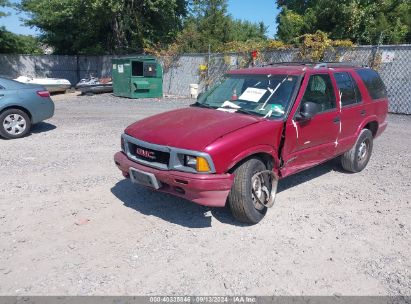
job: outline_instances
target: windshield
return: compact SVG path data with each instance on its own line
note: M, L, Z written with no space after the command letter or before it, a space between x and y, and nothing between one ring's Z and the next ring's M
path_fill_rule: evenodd
M298 80L298 76L291 75L227 75L219 81L219 83L199 97L197 105L202 106L211 107L222 111L244 113L272 118L276 119L283 118L290 105L292 96Z

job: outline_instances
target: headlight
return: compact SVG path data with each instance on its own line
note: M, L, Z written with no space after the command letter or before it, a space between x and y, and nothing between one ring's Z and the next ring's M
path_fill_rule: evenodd
M195 169L198 172L210 172L211 170L210 166L206 158L199 156L195 156L185 155L184 162L185 163L184 165L191 168Z
M196 169L197 163L197 157L192 156L188 155L185 155L184 165L188 167L192 167L190 168Z

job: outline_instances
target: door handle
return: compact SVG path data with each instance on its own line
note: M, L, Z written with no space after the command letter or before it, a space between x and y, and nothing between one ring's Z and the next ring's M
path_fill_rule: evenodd
M365 110L361 110L361 113L360 111L361 116L365 116L366 115L366 111Z
M340 123L340 116L339 118L338 116L334 118L333 121L333 122L337 124Z

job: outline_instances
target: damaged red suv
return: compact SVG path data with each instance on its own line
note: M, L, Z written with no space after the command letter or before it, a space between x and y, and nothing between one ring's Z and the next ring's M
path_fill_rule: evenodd
M124 175L134 183L179 196L204 206L223 207L228 203L235 218L246 223L258 223L274 203L278 181L282 178L340 156L343 169L352 172L359 172L365 168L371 156L374 139L384 131L387 125L388 100L385 87L377 72L369 68L340 64L294 64L290 63L230 71L212 88L200 96L191 107L167 112L144 119L129 126L121 137L121 151L114 156L115 162Z

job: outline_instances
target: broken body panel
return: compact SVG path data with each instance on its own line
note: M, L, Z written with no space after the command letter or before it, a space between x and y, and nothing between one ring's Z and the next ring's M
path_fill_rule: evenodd
M258 157L269 162L275 176L279 179L322 163L346 152L354 145L361 131L368 127L376 138L387 126L386 119L388 108L388 99L384 96L373 99L363 80L356 72L362 68L342 66L330 67L325 66L317 67L302 65L282 65L239 70L229 72L228 77L239 77L283 75L291 76L296 84L286 106L282 108L284 112L282 116L272 118L270 110L262 114L247 112L241 113L236 90L229 93L234 96L230 102L226 101L217 109L199 107L183 109L160 114L135 123L124 131L127 135L145 142L161 146L162 150L170 154L162 169L129 158L124 151L115 154L115 162L125 177L129 177L131 167L154 174L163 186L157 190L180 196L202 205L215 206L224 206L233 182L233 169L249 157ZM324 85L328 86L327 96L328 100L322 104L322 110L311 119L301 119L300 112L301 104L310 98L315 102L325 96L306 96L309 90L315 92L326 91ZM210 161L213 171L208 174L200 174L186 169L186 155L200 156L205 154ZM272 96L286 78L278 77L277 83L273 88L245 90L241 93L253 102L258 99L250 96L261 93L260 97L267 93ZM342 80L356 87L355 100L352 104L344 105L346 98L336 79L337 75L341 87ZM142 148L151 148L150 144Z

